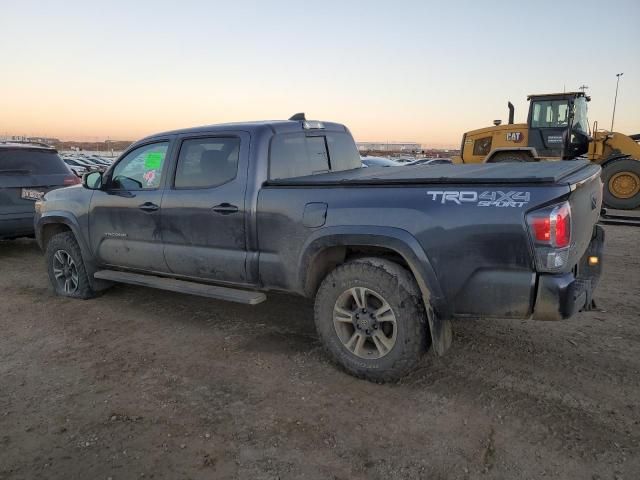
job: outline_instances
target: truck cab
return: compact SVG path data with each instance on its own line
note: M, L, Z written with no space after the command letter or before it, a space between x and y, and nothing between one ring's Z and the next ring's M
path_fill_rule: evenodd
M527 97L530 104L528 116L528 141L527 146L537 153L537 157L555 159L573 158L587 153L589 138L589 126L587 116L587 103L591 99L582 92L571 92L567 93L536 95L531 95Z

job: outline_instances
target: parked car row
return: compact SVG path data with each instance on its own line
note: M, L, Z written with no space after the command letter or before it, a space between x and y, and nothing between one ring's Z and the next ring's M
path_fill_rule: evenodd
M363 167L384 167L403 166L426 165L451 164L452 163L450 159L442 158L424 158L420 159L402 158L397 159L395 158L391 158L374 156L361 156Z
M62 153L61 157L65 164L66 163L72 172L79 177L90 171L105 171L110 166L113 161L113 158L104 157L96 154L88 154L71 152L73 153Z

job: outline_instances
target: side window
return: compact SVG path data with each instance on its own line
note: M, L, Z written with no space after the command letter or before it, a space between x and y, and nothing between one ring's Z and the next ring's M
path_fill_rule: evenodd
M329 161L324 136L313 136L307 137L303 132L294 134L280 134L273 137L270 152L270 171L269 175L271 179L280 179L311 175L317 173L329 172Z
M359 153L351 135L344 133L327 133L326 138L329 150L331 167L331 171L338 171L361 168L362 162Z
M153 144L142 146L131 151L121 160L117 163L113 170L111 177L111 188L121 190L134 190L155 189L159 187L161 180L162 172L168 146L168 142L162 142Z
M535 127L540 127L541 119L541 111L542 107L540 102L536 102L533 106L533 111L532 126Z
M182 142L178 159L174 184L174 188L209 188L219 186L233 180L237 175L240 144L240 139L231 137L219 138L202 138L186 140Z
M563 102L563 103L558 104L556 114L557 112L556 119L556 123L560 126L568 126L568 115L569 109L568 104Z
M491 150L492 144L492 137L490 136L488 137L483 137L475 140L473 148L473 155L480 155L484 156L489 154Z

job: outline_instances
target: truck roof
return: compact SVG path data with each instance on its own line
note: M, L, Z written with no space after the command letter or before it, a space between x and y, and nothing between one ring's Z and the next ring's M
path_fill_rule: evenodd
M239 130L251 132L268 129L275 133L284 133L304 131L303 125L305 121L291 120L263 120L261 121L252 121L225 123L199 126L163 132L151 135L142 139L147 140L159 137L165 137L171 135L197 133L214 133L235 130ZM323 125L323 129L311 129L311 131L347 131L347 128L342 124L331 122L319 121ZM318 122L314 120L309 122Z

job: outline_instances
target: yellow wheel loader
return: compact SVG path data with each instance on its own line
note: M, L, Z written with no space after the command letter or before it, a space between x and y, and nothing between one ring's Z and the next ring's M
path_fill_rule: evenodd
M494 126L466 132L463 136L460 156L453 159L454 163L511 162L570 160L581 157L600 164L603 169L604 194L603 199L605 206L616 209L632 209L640 207L640 134L626 135L597 129L597 121L590 130L587 115L587 103L591 99L583 92L570 92L566 93L531 95L526 98L530 102L527 123L514 124L514 106L509 102L509 123L503 126L500 120L494 120Z

